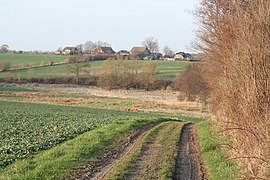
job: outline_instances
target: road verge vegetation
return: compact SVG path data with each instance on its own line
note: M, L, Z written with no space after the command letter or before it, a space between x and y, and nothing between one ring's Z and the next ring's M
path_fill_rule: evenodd
M228 142L211 131L211 125L209 121L203 121L198 123L198 128L202 153L203 158L204 162L207 167L209 178L214 180L229 179L234 180L232 179L237 179L237 173L239 169L235 163L232 160L231 161L227 155L226 149L221 145L229 144L231 142Z

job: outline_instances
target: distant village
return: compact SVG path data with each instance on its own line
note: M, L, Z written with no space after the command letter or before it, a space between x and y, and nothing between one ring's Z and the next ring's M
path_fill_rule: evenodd
M130 51L126 50L121 50L117 52L112 49L112 47L99 47L92 53L93 59L98 59L102 60L109 59L125 59L130 60L128 59L147 60L173 60L171 61L178 60L186 60L190 61L195 60L194 57L197 57L197 54L193 54L182 52L178 52L170 55L166 54L158 53L151 53L147 47L133 47ZM54 54L59 55L66 55L85 54L83 53L85 52L81 51L76 47L66 47L61 50L58 50L54 52Z
M201 61L200 54L193 54L185 52L175 52L171 50L168 46L164 46L163 53L158 52L158 44L156 44L156 47L154 46L148 48L147 42L145 42L145 46L134 47L130 50L124 50L114 51L112 47L108 43L99 41L95 42L88 41L84 44L79 45L75 46L68 46L63 48L59 48L55 51L51 52L47 51L46 52L37 50L33 51L24 51L20 50L18 51L14 50L10 50L8 45L5 44L0 47L0 53L21 54L45 54L66 55L70 55L85 54L89 56L91 60L110 60L114 59L137 60L160 60L175 61L179 60L192 61ZM151 41L149 44L154 45L158 42Z

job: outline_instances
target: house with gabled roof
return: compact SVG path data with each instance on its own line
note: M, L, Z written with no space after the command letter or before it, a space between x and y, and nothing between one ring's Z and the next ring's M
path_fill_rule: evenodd
M71 55L80 53L80 51L75 47L66 47L62 50L62 54L67 55Z
M110 55L115 54L114 50L110 47L98 47L100 48L96 49L95 54Z
M144 47L133 47L130 52L131 52L131 56L134 58L139 59L144 59L144 57L151 55L150 50L149 52L148 48Z

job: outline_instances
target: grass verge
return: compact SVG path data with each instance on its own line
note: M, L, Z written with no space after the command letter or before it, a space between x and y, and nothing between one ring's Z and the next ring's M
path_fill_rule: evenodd
M67 178L72 171L80 167L84 164L88 162L97 160L105 151L114 147L117 145L117 141L128 132L132 131L146 124L155 121L151 119L145 119L143 120L130 120L112 123L83 134L77 137L51 149L41 152L32 158L17 161L9 166L3 170L0 170L0 179L6 180L11 179L60 179Z
M207 167L209 176L210 176L210 179L217 180L224 180L231 179L229 180L237 179L237 174L238 168L236 164L230 160L228 158L226 155L226 151L219 145L225 142L224 141L224 140L216 135L211 131L211 125L208 121L204 121L199 123L198 122L198 127L200 139L200 143L202 152L203 159Z

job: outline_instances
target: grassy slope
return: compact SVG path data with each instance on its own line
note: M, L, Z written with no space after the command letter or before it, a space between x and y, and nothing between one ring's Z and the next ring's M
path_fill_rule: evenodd
M236 164L229 160L228 159L225 154L226 154L225 150L221 148L220 144L223 143L221 139L211 132L211 126L209 122L210 121L206 121L198 123L199 130L200 142L201 145L203 158L207 167L209 175L210 175L210 179L217 180L224 180L231 179L229 180L237 179L237 173L238 169L236 165Z
M46 179L62 179L68 176L73 170L78 168L84 164L90 161L95 161L100 156L108 149L115 147L118 139L128 132L137 129L138 127L153 121L150 119L146 119L144 120L130 120L119 122L115 122L113 123L94 130L81 135L73 139L51 149L46 151L41 152L34 157L18 161L2 171L0 169L0 179L41 179L46 177Z
M177 74L183 70L191 62L181 61L153 61L157 63L157 66L158 72L157 76L161 78L175 78ZM37 78L60 77L66 77L67 75L67 71L64 65L58 65L60 66L44 67L35 68L33 77ZM4 72L0 73L0 78L10 77L14 77L15 79L18 75L22 78L27 78L28 76L28 71L27 69L25 70L19 70L11 72ZM98 73L100 71L100 67L103 65L104 61L91 61L90 64L92 68L92 72L94 73ZM147 61L140 61L140 64L142 65Z
M67 57L68 56L54 55L47 55L37 54L39 55L31 54L0 54L0 62L2 61L6 61L10 62L12 67L15 65L20 65L32 63L39 65L42 63L40 62L49 63L52 61L55 63L58 62L63 62Z

